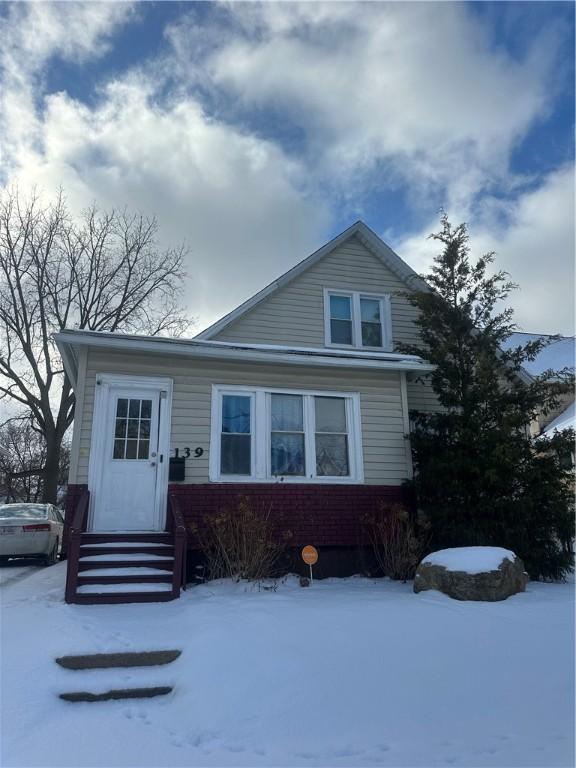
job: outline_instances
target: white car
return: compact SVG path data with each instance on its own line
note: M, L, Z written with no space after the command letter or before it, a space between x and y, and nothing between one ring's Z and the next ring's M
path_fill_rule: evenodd
M0 559L5 560L9 557L38 557L46 565L52 565L57 561L60 551L63 536L64 522L62 516L57 508L51 504L17 503L0 504Z

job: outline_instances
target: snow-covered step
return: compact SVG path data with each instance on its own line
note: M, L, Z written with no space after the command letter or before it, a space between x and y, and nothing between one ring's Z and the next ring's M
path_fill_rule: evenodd
M143 566L135 567L123 567L109 568L87 569L80 572L81 577L93 576L97 577L104 576L156 576L171 575L173 571L157 568L151 568Z
M78 594L100 594L123 593L156 592L170 592L172 589L172 585L168 583L117 583L113 584L91 584L78 586L77 591Z
M114 542L106 542L85 544L81 543L81 550L92 548L145 548L150 547L159 548L166 547L170 548L174 545L151 541L116 541Z
M162 561L166 561L175 559L170 555L163 555L139 553L111 553L109 554L90 555L86 556L81 555L80 559L80 563L92 562L115 561L140 561L144 560L149 561L153 561L157 560Z

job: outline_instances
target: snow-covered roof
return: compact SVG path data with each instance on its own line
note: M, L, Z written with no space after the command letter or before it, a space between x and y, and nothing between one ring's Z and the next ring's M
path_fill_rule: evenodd
M550 438L557 432L570 428L576 429L576 401L572 401L565 410L560 413L546 428L546 429L542 434L543 437Z
M215 341L211 340L156 337L128 334L71 329L65 329L56 333L54 337L70 380L75 386L78 368L78 354L81 347L99 347L113 350L203 358L214 358L224 360L237 360L257 362L270 362L314 366L340 366L352 368L375 368L385 370L415 371L419 373L432 371L434 367L418 356L386 352L368 352L360 350L348 350Z
M570 336L563 336L543 349L533 361L528 361L523 364L524 369L533 376L537 376L550 369L560 370L566 367L575 367L576 355L575 338ZM506 350L543 338L548 338L549 335L518 332L513 334L502 344L502 348Z

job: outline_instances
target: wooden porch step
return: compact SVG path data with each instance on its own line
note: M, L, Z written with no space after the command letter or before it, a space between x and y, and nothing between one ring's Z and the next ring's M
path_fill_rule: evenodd
M158 571L159 575L85 575L85 572L81 572L78 579L78 586L100 584L149 584L172 583L172 573L167 573L163 571Z
M120 545L111 546L104 544L98 545L80 546L80 558L83 558L96 555L117 555L121 554L130 555L136 554L157 555L168 557L173 556L174 548L172 545L156 545L154 544L134 546L126 545L128 546Z
M84 593L77 591L74 597L74 603L87 605L104 604L140 603L159 602L167 602L178 598L180 595L173 595L172 591L134 592L92 593Z
M96 543L121 542L144 542L167 543L172 543L172 534L169 532L128 532L126 533L82 533L81 540L81 544Z
M173 571L174 561L172 558L161 558L155 559L145 555L135 557L117 557L108 559L104 557L100 560L96 560L84 559L79 561L78 568L79 573L92 570L119 568L153 568L162 571Z

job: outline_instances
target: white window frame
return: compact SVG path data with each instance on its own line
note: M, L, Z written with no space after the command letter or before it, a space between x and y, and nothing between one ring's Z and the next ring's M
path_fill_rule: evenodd
M214 384L212 388L210 452L209 459L209 478L211 482L255 483L362 484L364 479L361 426L360 393L301 389L240 386ZM300 395L304 397L303 406L306 474L299 476L290 475L280 476L271 474L271 394ZM346 411L348 447L349 476L316 476L315 419L311 399L317 396L344 398ZM222 397L227 394L250 395L253 399L251 414L251 429L252 433L251 452L252 472L250 476L224 475L220 472L221 449Z
M377 294L359 291L349 291L340 289L324 288L324 311L325 343L326 347L358 349L373 351L392 351L392 333L391 302L389 294ZM330 296L337 296L349 298L351 305L352 336L353 344L342 344L331 342ZM377 300L380 304L380 315L382 342L382 347L366 346L362 345L361 308L360 303L361 299Z

